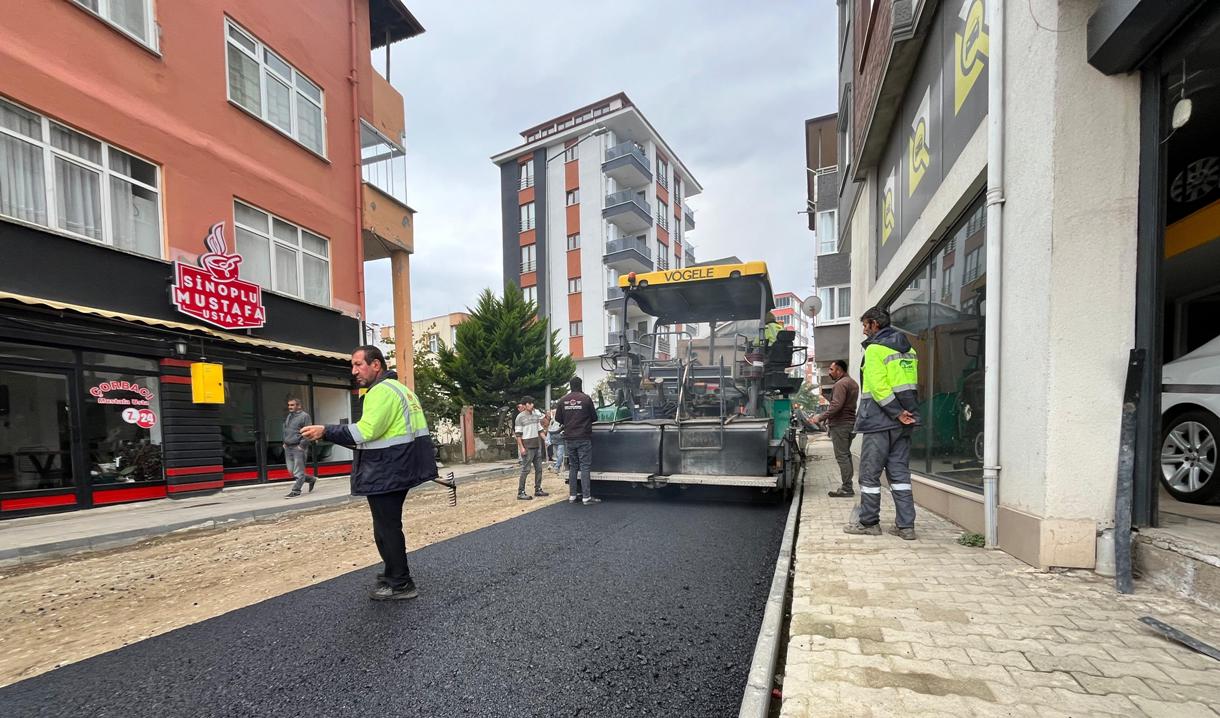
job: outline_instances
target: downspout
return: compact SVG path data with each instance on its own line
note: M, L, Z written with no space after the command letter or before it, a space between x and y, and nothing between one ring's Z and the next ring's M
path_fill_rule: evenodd
M984 396L984 442L983 475L985 540L987 548L997 548L998 484L1000 470L999 459L999 396L1001 362L1002 248L1004 191L1003 187L1004 167L1003 138L1004 134L1004 0L992 0L987 3L990 30L989 45L987 180L986 203L986 259L987 289L985 325Z
M363 207L360 118L358 102L359 81L358 76L358 57L356 0L349 0L349 39L351 51L350 70L352 129L353 138L354 202L356 218L357 294L362 327L367 318L366 313L364 267L365 260L363 244ZM363 330L358 344L364 344L366 340ZM387 66L390 47L387 43Z

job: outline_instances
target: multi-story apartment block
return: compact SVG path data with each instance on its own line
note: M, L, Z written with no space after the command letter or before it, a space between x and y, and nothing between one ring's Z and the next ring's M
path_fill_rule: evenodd
M628 332L628 341L654 345L659 356L671 353L670 337L646 337L650 330L649 318L633 306L623 326L621 314L622 295L617 285L619 275L685 267L695 263L694 248L686 236L696 225L687 200L703 190L692 174L630 99L622 92L521 132L523 144L491 158L500 168L503 223L503 271L506 282L517 284L559 333L562 351L571 353L588 388L604 376L599 357L607 347L619 344L620 332Z
M803 298L793 292L782 292L775 295L775 316L784 327L795 332L794 345L806 347L806 362L789 370L789 375L811 383L815 377L813 361L814 354L813 343L813 323L811 317L802 311ZM800 360L797 355L794 360Z
M814 283L817 295L821 300L821 308L814 320L813 340L817 348L815 371L818 383L827 393L832 383L828 373L830 364L837 359L847 361L851 336L851 281L850 246L847 236L839 231L838 212L841 185L837 165L837 114L831 114L805 121L806 149L807 209L810 230L814 231L815 254Z
M412 212L406 204L402 98L373 67L372 52L424 31L399 0L300 0L157 2L153 0L29 0L6 4L0 35L0 343L0 517L218 490L232 483L286 479L281 432L287 398L299 399L317 421L333 423L354 418L348 355L360 338L364 311L363 261L390 255L395 262L395 304L409 308L406 257L413 247ZM311 473L340 474L350 471L350 451L323 443L311 454ZM220 364L224 384L193 384L192 373L214 372Z
M412 335L415 346L423 349L434 356L442 345L452 348L456 346L457 326L470 318L470 314L463 312L453 312L446 314L412 321ZM398 345L396 326L385 326L380 328L379 335L380 342L394 349L394 356L389 358L391 369L396 367L398 354L401 349Z

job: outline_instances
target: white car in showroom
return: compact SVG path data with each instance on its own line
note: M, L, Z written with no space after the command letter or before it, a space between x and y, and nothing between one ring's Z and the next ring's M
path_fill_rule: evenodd
M1220 435L1220 336L1195 350L1163 366L1161 470L1162 485L1176 499L1191 503L1208 503L1220 496L1220 480L1215 473L1217 458L1217 439Z

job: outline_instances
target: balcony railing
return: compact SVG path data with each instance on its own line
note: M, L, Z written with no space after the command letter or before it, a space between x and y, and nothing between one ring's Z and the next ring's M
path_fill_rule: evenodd
M659 270L668 270L670 266L668 255L664 250L661 250L658 255L656 263L656 268Z
M611 286L607 288L606 297L606 301L614 301L623 299L624 292L622 288L617 286Z
M535 261L521 262L521 273L527 273L536 271L536 259Z
M605 161L609 162L614 159L627 155L633 156L646 166L648 163L646 151L634 142L626 141L606 150Z
M526 189L534 186L534 178L532 174L530 175L521 175L519 182L519 189Z
M634 190L623 190L606 196L605 208L608 209L617 205L626 204L633 204L646 214L651 214L651 208L649 203L645 200Z
M658 211L656 219L658 227L667 231L669 230L669 220L666 212L662 211Z
M683 204L682 207L685 229L692 230L695 228L695 221L693 212L689 206Z
M664 188L668 190L670 186L668 178L665 173L658 170L657 179L657 183Z
M606 245L606 255L629 250L634 250L642 255L647 260L651 261L651 253L646 241L636 237L622 237L609 240Z

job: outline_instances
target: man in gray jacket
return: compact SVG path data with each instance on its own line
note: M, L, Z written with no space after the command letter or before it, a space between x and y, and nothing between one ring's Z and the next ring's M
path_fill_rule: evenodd
M283 425L283 449L288 470L295 478L294 485L286 497L296 497L301 495L301 488L307 480L311 493L316 483L316 478L305 474L306 456L309 441L301 435L301 429L312 424L311 418L303 409L299 399L292 397L287 400L287 413Z

